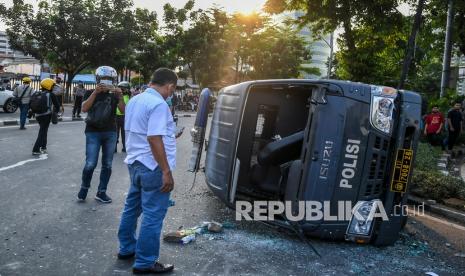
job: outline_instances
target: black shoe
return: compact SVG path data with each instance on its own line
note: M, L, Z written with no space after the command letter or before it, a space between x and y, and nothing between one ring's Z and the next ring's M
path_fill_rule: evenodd
M88 189L81 188L77 196L78 200L81 201L85 201L86 197L87 197Z
M39 151L34 151L33 150L32 155L37 156L43 154Z
M21 130L26 130L26 127L23 126L23 127L18 128Z
M98 192L96 196L95 197L96 200L101 202L104 203L111 203L112 201L112 199L111 198L107 196L105 192Z
M169 272L173 270L174 268L174 266L170 264L162 264L158 262L155 263L155 264L148 268L133 268L133 273L136 274L157 274Z
M123 260L127 260L131 259L135 257L135 253L127 254L128 255L123 255L119 253L118 252L118 256L117 254L118 259Z
M83 118L79 115L77 115L77 118Z
M124 148L123 147L122 152L126 152L126 149Z

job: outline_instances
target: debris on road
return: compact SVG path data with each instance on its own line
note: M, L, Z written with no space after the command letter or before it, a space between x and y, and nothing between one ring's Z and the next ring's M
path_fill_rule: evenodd
M210 222L207 227L208 231L216 233L219 233L223 231L223 227L222 224L215 222Z
M454 256L459 257L465 258L465 253L458 253L454 254Z
M164 234L163 239L166 242L187 244L195 240L196 235L201 235L209 233L215 234L223 232L223 228L227 228L231 229L234 225L230 223L226 223L227 227L224 227L222 223L214 222L204 222L197 226L190 228L182 229L182 225L177 231ZM217 238L208 237L209 240L213 240Z
M181 239L182 243L183 244L187 244L193 241L195 241L196 237L195 234L191 234L191 235L186 236Z

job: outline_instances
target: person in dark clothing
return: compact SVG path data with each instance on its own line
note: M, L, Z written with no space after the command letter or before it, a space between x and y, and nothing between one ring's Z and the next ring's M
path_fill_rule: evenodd
M95 90L86 93L82 107L82 112L89 112L86 121L85 135L86 137L86 157L85 164L82 175L82 182L80 190L77 196L79 201L84 201L87 196L94 170L97 166L100 149L102 150L102 163L100 175L100 182L95 199L103 203L111 203L112 199L106 193L107 187L112 171L112 162L117 139L116 130L116 110L125 111L125 104L123 100L121 88L116 87L117 73L114 68L107 66L102 66L96 69L97 86Z
M452 150L455 144L457 139L462 131L462 121L463 121L461 109L461 104L462 103L458 102L454 105L453 109L448 112L447 120L449 133L448 140L448 150Z
M52 90L55 85L55 81L51 79L47 78L42 80L40 84L42 89L42 91L46 93L47 101L47 111L43 113L37 114L35 116L40 128L36 141L33 148L32 155L38 155L47 153L47 138L48 130L52 117L52 112L58 113L60 109L60 105L58 100L56 96L52 93ZM53 110L51 109L53 105Z
M84 87L83 82L79 81L78 86L74 87L73 91L74 97L74 104L72 116L74 118L75 118L77 114L77 118L81 118L80 114L81 112L82 101L84 96L86 92L86 90Z
M116 114L116 124L117 140L115 150L116 153L117 151L117 146L119 142L119 138L121 134L122 146L122 152L126 152L125 141L125 130L124 125L125 119L124 112L123 112L118 108L117 107ZM129 101L131 93L130 90L130 86L129 82L125 81L123 81L118 84L118 86L122 91L123 95L123 100L125 104L126 105Z

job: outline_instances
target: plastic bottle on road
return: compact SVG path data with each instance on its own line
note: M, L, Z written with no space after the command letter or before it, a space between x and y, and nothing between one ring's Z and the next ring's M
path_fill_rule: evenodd
M195 234L191 234L191 235L186 236L181 239L182 244L187 244L193 241L195 241Z

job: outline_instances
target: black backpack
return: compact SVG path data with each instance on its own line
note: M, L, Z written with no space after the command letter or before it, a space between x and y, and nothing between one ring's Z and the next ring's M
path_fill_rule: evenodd
M104 100L94 101L93 105L88 112L85 122L89 125L93 127L101 129L107 127L111 120L115 111L112 108L112 98L109 94Z
M31 95L30 104L30 109L31 109L33 113L40 114L45 113L49 110L50 106L49 101L49 96L47 96L47 92L41 91L36 91Z

